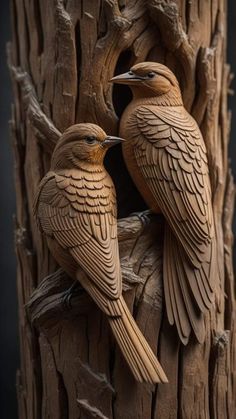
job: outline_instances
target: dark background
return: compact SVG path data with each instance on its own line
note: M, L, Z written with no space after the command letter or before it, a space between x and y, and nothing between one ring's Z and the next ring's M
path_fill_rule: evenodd
M2 1L0 11L0 113L0 125L1 129L0 138L0 175L1 185L0 220L0 270L1 274L0 303L0 415L1 419L17 419L17 407L15 381L16 370L19 366L18 339L17 310L15 263L13 227L13 217L15 210L15 196L13 178L13 163L9 135L8 122L10 118L11 104L11 88L8 70L6 63L6 42L11 39L10 28L10 20L9 5L7 1ZM233 72L236 72L236 46L235 48L236 34L235 28L236 22L236 4L235 0L229 0L228 13L228 61L231 65ZM234 175L236 179L236 103L235 97L229 97L229 106L233 113L231 134L230 153ZM236 84L234 79L232 86L236 91ZM234 220L234 230L236 233L236 220Z

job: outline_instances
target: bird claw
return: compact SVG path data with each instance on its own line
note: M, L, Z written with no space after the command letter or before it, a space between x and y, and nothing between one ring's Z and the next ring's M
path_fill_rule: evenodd
M141 222L143 227L147 226L150 222L150 217L148 216L152 215L152 211L150 210L145 210L147 211L139 212L134 212L130 215L133 216L137 216Z
M66 310L71 310L72 308L71 300L74 294L76 289L79 285L77 281L74 281L72 285L64 292L62 299L62 303Z

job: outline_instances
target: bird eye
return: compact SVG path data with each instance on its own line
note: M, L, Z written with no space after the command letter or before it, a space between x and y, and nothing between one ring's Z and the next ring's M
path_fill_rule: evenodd
M150 78L152 78L156 75L155 74L154 72L150 72L146 75Z
M131 70L127 73L130 75L133 75L133 72Z
M97 140L95 136L89 136L85 138L86 143L91 144L97 143L96 142Z

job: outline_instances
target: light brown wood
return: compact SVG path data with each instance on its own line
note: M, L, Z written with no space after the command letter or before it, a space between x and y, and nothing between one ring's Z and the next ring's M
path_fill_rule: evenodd
M71 126L62 135L59 139L52 155L50 170L41 181L36 196L34 206L34 213L40 229L46 237L49 248L55 259L70 277L79 282L106 315L115 338L136 380L150 383L167 382L167 378L153 352L137 326L122 296L122 282L117 235L117 210L115 189L112 181L103 164L104 157L108 149L125 140L114 136L107 136L99 126L89 123L84 123ZM78 266L82 269L78 273Z
M228 163L228 147L230 116L227 106L227 94L231 78L230 69L226 62L227 1L223 1L139 0L105 0L97 1L67 0L43 1L12 0L12 42L8 49L14 96L11 126L17 201L16 224L16 249L18 264L17 282L18 286L21 364L17 376L17 391L19 403L19 417L23 419L53 418L104 417L111 419L166 419L189 418L194 419L215 417L230 418L235 415L236 367L234 279L232 269L232 220L234 187ZM119 149L109 152L105 164L114 181L117 192L118 216L118 234L125 299L138 325L169 377L169 384L151 388L135 381L113 340L105 317L90 298L72 295L72 309L67 309L63 301L70 279L47 282L45 278L57 271L58 267L35 223L31 210L38 183L49 170L52 151L62 132L71 125L85 121L97 124L112 135L118 135L119 116L132 98L128 86L113 86L108 82L113 76L126 71L135 64L144 61L160 62L172 70L180 84L185 109L197 120L206 145L213 202L218 259L222 281L215 292L220 297L219 308L225 298L225 309L220 312L214 304L206 318L206 340L201 345L191 337L187 347L181 344L174 327L170 326L165 314L162 284L163 216L142 216L142 220L150 220L143 228L138 216L128 216L132 212L143 211L146 207L129 178ZM27 304L34 296L34 310L26 313ZM30 316L31 312L35 321L32 326ZM77 310L77 302L81 303L81 311Z
M169 321L172 326L175 322L182 344L187 344L192 330L200 343L204 342L206 335L204 313L211 308L215 290L220 281L217 266L214 220L212 210L212 200L207 157L205 144L196 122L184 108L178 81L172 72L162 64L150 62L143 62L132 67L130 71L112 78L113 83L128 84L132 91L133 98L122 116L120 126L120 133L127 140L122 147L126 164L135 183L150 209L154 212L162 212L166 219L163 262L163 277L166 309Z

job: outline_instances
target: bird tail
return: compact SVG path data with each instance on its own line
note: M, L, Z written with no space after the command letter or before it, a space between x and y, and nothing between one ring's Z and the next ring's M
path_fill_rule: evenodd
M109 303L111 311L113 315L108 317L110 325L116 340L131 370L137 381L142 382L158 383L160 382L164 383L168 382L167 378L160 364L157 359L137 325L128 308L122 296L118 300L114 300Z
M204 314L211 306L214 294L213 293L209 271L211 267L209 262L204 264L198 269L193 267L188 260L184 250L169 227L166 223L165 228L164 255L163 272L165 300L168 319L171 325L175 324L177 328L180 339L185 346L188 342L189 338L192 329L199 343L204 342L206 332Z

